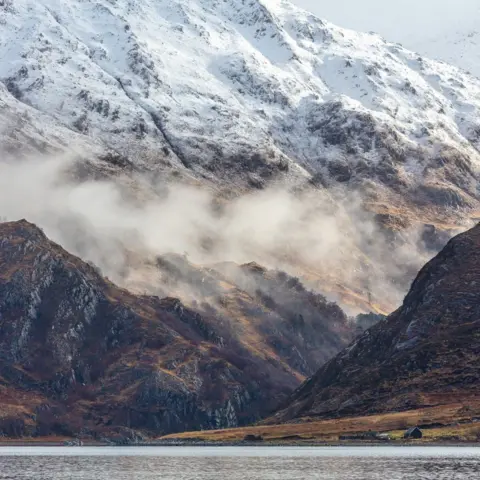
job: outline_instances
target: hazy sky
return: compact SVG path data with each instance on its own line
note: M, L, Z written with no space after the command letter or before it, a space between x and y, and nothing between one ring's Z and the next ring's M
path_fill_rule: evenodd
M341 26L364 31L374 31L391 41L398 41L407 44L411 41L424 40L440 35L444 32L454 31L466 24L472 28L480 28L480 0L291 0L295 3L325 19Z

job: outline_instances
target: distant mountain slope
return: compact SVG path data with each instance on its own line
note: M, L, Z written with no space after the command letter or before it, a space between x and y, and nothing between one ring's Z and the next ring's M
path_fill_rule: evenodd
M152 435L189 429L207 429L247 424L268 413L297 386L302 379L353 338L354 330L339 307L308 291L288 276L266 272L257 297L251 296L218 274L207 276L198 269L190 282L211 291L211 296L194 311L175 298L137 296L119 288L100 276L96 268L83 262L47 239L41 230L26 221L0 223L0 419L0 436L50 435L126 436L131 438L138 434ZM168 269L172 284L179 281L180 265L164 259L159 268ZM268 296L268 283L284 297L275 299Z
M294 393L288 404L270 420L275 423L308 417L326 418L344 416L359 416L382 412L391 412L445 404L462 403L467 409L469 405L479 406L480 346L480 296L478 288L480 281L480 225L452 239L444 249L420 271L401 307L386 320L369 329L351 345L326 364Z
M0 7L0 79L13 97L52 118L52 126L58 123L126 157L142 168L169 168L192 171L197 178L229 179L235 187L258 187L283 177L295 182L313 177L317 184L328 185L337 182L368 185L376 195L409 195L409 200L422 205L477 206L480 133L480 81L451 66L430 61L374 35L358 33L331 25L283 0L120 0L113 2L106 0L5 0Z
M462 68L478 78L480 78L480 29L477 22L480 21L480 11L476 22L472 22L471 26L466 26L449 33L440 35L432 39L416 42L417 50L430 57L442 60L448 63Z

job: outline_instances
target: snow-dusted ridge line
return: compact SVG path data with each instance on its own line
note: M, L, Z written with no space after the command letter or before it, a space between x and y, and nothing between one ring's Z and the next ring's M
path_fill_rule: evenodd
M134 162L155 168L160 158L177 168L187 167L215 179L226 173L242 175L245 170L238 159L260 154L260 164L289 165L289 173L279 168L283 175L292 176L308 174L322 177L324 182L370 178L390 188L392 181L406 189L427 185L450 191L452 203L475 203L480 157L480 80L450 65L425 59L378 36L341 29L283 0L18 0L0 5L0 78L14 97L84 136L86 143L100 143L130 157ZM249 173L256 176L255 164Z
M477 18L473 18L460 27L454 28L449 32L433 37L416 41L414 44L417 50L421 51L426 55L463 68L464 70L480 79L480 29L477 24L480 20L480 11L479 9Z

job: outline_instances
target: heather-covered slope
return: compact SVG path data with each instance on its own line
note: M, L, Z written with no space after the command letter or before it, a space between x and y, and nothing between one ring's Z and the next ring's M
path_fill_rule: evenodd
M266 414L326 357L350 341L354 333L342 310L313 295L311 306L303 306L303 323L290 311L283 315L240 291L225 296L223 309L216 310L208 304L198 306L198 311L186 307L179 299L137 296L119 288L100 276L96 268L83 262L47 239L41 230L26 221L0 223L0 433L9 436L60 434L64 435L123 436L134 437L137 433L158 434L193 429L234 426L251 422ZM300 304L308 301L310 294L298 287L289 294ZM239 310L227 307L231 301ZM324 327L314 329L312 322ZM172 281L175 275L170 266Z
M479 404L480 352L479 306L480 264L480 225L452 239L442 251L420 271L401 307L386 320L369 329L351 345L326 364L297 390L287 404L271 420L272 424L306 417L323 418L345 416L359 416L382 412L391 412L445 404L461 403L466 407Z

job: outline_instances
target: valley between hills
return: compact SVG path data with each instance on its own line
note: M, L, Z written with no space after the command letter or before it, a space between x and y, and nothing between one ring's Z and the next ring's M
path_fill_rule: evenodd
M424 431L423 442L479 440L480 270L480 79L456 66L430 59L375 35L343 29L284 0L0 0L0 442L81 442L97 444L129 444L189 442L335 443L375 432L398 442L407 428L417 426Z
M337 305L305 289L299 281L282 272L270 272L257 264L230 266L221 274L210 269L209 281L202 271L199 288L215 290L233 280L220 302L225 311L202 305L199 314L176 299L133 295L100 276L96 268L81 261L52 242L34 225L21 221L1 224L1 353L2 432L7 438L83 437L90 441L113 443L141 443L158 437L158 432L173 433L159 441L236 442L252 439L264 442L337 442L370 432L385 433L393 440L407 427L420 426L428 432L423 441L477 441L480 409L478 388L479 362L478 301L480 226L454 237L418 274L401 307L386 318L376 318L372 327L360 333ZM159 268L168 268L170 277L181 276L177 259L159 259ZM247 287L255 279L255 287L272 288L269 294L257 288L255 296ZM290 393L319 363L324 365ZM195 285L195 269L187 271L187 280ZM327 348L341 351L329 361ZM235 429L229 428L252 423L258 426ZM202 432L177 433L190 427Z
M373 431L388 433L392 439L397 439L407 428L419 426L424 429L423 441L479 441L480 398L478 389L480 341L478 310L478 298L480 230L478 226L452 239L443 250L420 271L401 307L384 321L369 329L298 388L280 410L255 428L184 434L174 438L196 438L212 440L241 440L247 435L256 435L266 440L340 441L342 437Z

